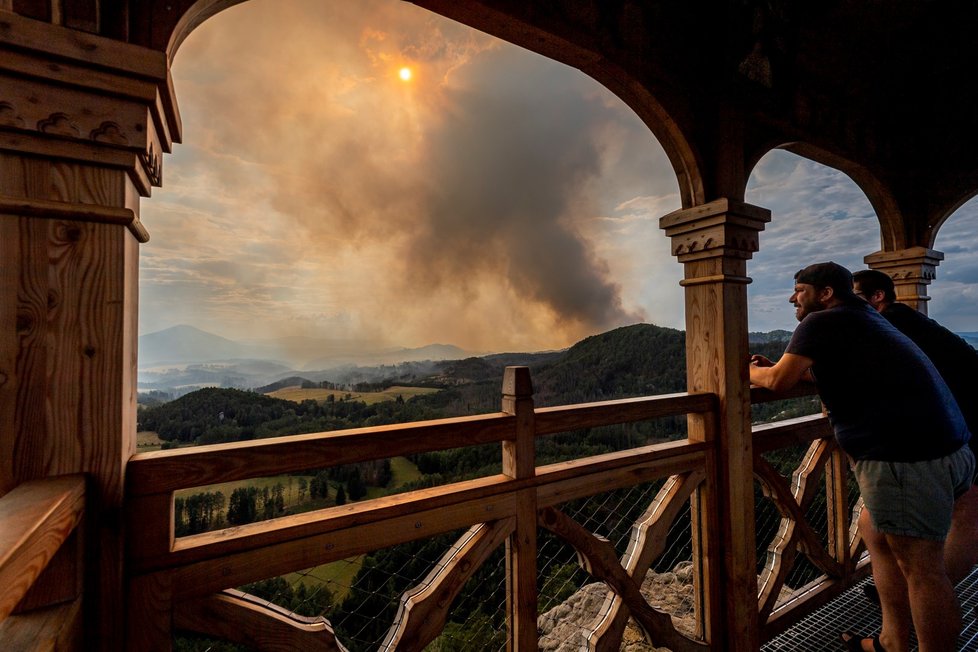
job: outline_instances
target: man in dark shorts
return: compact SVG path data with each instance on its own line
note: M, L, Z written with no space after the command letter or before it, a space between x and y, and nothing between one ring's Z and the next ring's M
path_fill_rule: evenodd
M976 461L967 443L970 437L965 421L942 377L921 350L853 292L851 272L830 261L806 267L795 275L794 290L789 300L795 307L799 323L782 358L775 364L762 356L752 356L749 370L751 382L778 392L788 390L804 378L815 382L840 446L853 460L854 472L865 504L859 525L872 557L874 575L881 600L883 626L879 637L864 638L846 631L841 635L849 650L902 652L908 649L912 621L921 652L953 651L962 622L953 589L942 562L944 541L950 527L954 500L970 487Z
M910 338L932 361L953 394L972 435L970 444L977 458L978 434L978 351L960 337L937 322L905 304L897 302L893 280L889 275L877 270L863 270L853 273L854 293L865 300L895 327ZM958 584L978 563L978 486L974 485L955 502L951 528L945 543L944 557L946 569L952 584Z

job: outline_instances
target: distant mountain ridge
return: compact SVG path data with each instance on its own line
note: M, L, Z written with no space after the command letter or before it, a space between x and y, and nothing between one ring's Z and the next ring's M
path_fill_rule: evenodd
M389 364L406 361L456 359L478 354L447 344L432 344L417 348L372 346L369 342L288 337L275 340L244 342L232 340L185 324L139 336L139 368L166 365L198 365L239 360L259 360L276 362L300 369L315 369L354 364Z
M179 325L164 330L139 336L139 365L144 366L166 363L174 364L185 363L199 364L213 361L251 358L256 359L269 358L271 351L258 349L187 325Z
M343 384L377 380L379 375L406 375L422 375L431 372L434 361L463 359L477 354L453 345L433 344L417 348L372 346L368 341L322 340L294 337L254 342L235 341L191 326L181 325L139 336L138 383L140 390L157 390L179 395L201 387L212 386L245 389L272 384L290 376L301 377L314 382L326 380ZM390 367L380 372L366 369Z
M496 376L508 365L526 365L541 370L533 376L538 399L544 402L557 396L583 401L627 393L639 396L683 390L675 379L685 380L685 331L646 324L636 324L588 337L565 350L522 353L517 352L476 355L453 345L435 344L417 348L393 348L361 349L362 343L347 342L352 348L342 352L339 341L328 342L331 355L312 357L307 361L294 350L291 360L275 356L283 350L272 341L254 343L238 342L188 326L178 326L140 337L138 388L142 391L156 390L178 396L205 386L247 389L288 386L327 381L341 386L394 380L410 384L431 381L451 385L482 382ZM779 355L791 333L783 329L764 333L749 333L752 352L770 349L769 353ZM295 348L297 344L314 345L316 341L285 338L285 347Z

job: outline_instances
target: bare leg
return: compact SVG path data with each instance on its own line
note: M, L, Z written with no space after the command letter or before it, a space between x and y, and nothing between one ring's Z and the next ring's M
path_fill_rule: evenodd
M953 588L944 568L943 557L944 542L913 537L885 534L886 542L906 581L907 592L920 652L946 652L955 649L961 626L960 611ZM883 587L878 585L882 602L883 596ZM888 649L887 642L882 643Z
M955 502L951 528L945 543L944 557L946 569L952 585L955 585L967 576L978 562L978 486L973 486Z
M859 529L871 556L874 581L879 594L882 613L882 629L880 635L880 644L889 652L905 652L909 649L910 627L912 620L911 604L908 595L908 586L896 556L890 548L888 537L873 528L868 509L864 507L859 518ZM872 646L863 648L872 652Z

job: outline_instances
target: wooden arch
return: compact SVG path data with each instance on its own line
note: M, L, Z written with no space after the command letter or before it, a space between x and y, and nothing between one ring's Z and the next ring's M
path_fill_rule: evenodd
M978 189L959 196L937 197L930 196L924 197L914 188L901 187L900 181L889 181L865 166L805 142L781 144L778 148L794 153L842 172L851 178L864 193L873 207L880 225L881 250L885 252L899 251L916 247L931 249L934 245L939 229L954 212L974 196L978 196ZM759 155L751 167L760 159Z
M639 81L598 53L545 31L484 7L478 7L449 0L416 0L413 4L460 23L578 69L611 91L639 116L663 148L675 172L683 207L689 207L708 201L702 177L702 158L685 135L688 131L661 102ZM153 45L165 47L166 55L171 62L183 41L198 26L223 10L249 0L184 0L173 2L172 20L165 25L159 25L153 36Z
M752 172L763 156L776 149L781 149L844 173L863 191L873 208L880 224L880 237L883 250L893 251L912 246L918 243L907 244L908 229L901 205L886 182L864 166L805 142L792 142L761 148L752 153L747 168Z

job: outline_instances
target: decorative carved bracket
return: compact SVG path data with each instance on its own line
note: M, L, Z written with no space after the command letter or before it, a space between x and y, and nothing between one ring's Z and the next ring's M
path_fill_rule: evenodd
M726 257L746 260L751 258L754 252L758 250L758 234L772 217L769 210L734 200L723 198L703 205L677 211L660 218L660 226L672 240L672 252L683 263L709 258Z
M897 299L926 314L927 310L926 305L930 298L927 294L927 287L936 277L936 268L944 258L944 254L939 251L920 246L892 252L879 251L864 257L864 261L870 268L885 272L893 278Z
M179 142L181 126L169 75L169 65L164 53L88 34L84 44L79 43L74 30L9 14L3 19L11 23L0 35L0 148L45 157L54 157L128 170L141 194L148 197L152 185L160 186L162 179L162 153L171 151L173 142ZM29 49L17 36L31 35Z

